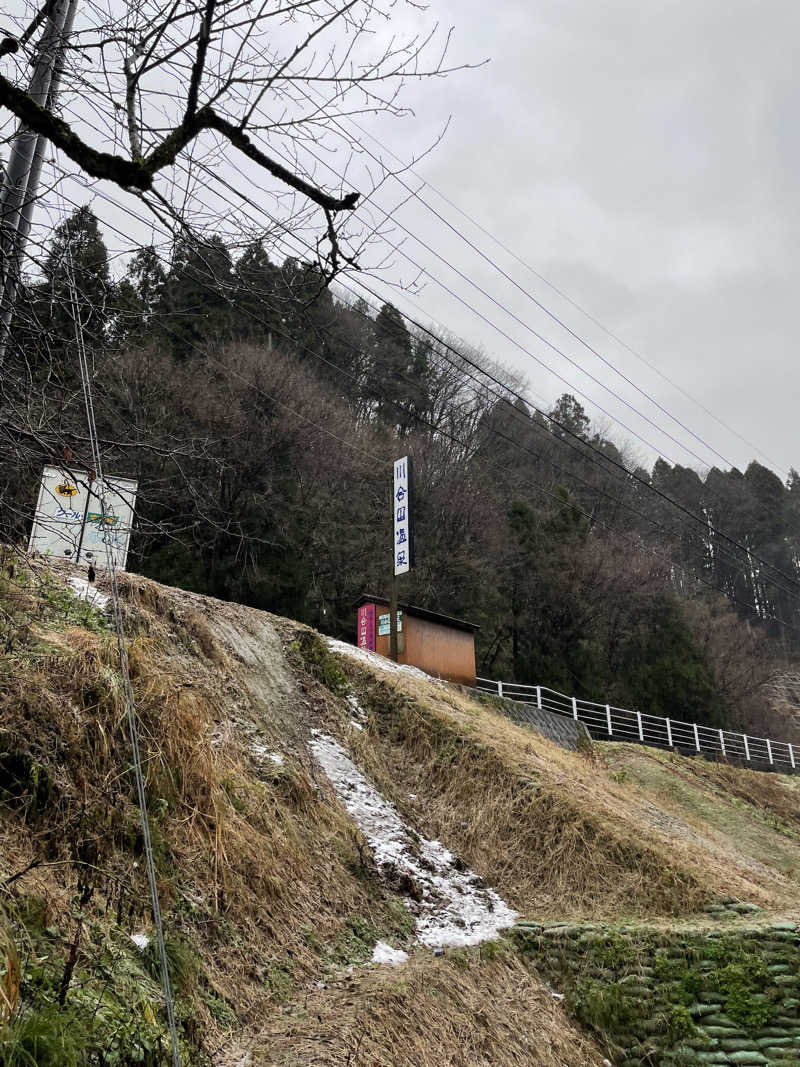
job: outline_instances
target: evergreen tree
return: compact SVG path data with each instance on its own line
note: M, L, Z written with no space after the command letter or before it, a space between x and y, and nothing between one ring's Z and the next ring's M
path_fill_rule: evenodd
M371 374L376 417L389 426L395 427L402 437L415 425L414 413L424 408L424 380L415 376L414 358L410 334L400 313L391 303L384 303L375 320Z
M113 306L113 289L106 246L100 233L97 218L87 205L77 209L55 229L43 268L43 280L27 295L33 317L39 328L28 350L38 364L55 367L57 372L71 378L77 375L75 348L75 318L77 314L85 347L90 351L100 351L106 343Z
M587 439L591 423L583 407L572 394L563 394L549 413L555 424L551 424L552 431L557 437L570 436L574 435L583 439Z
M116 291L116 314L113 327L114 339L118 345L124 343L139 343L158 329L157 312L161 304L164 287L166 283L166 273L154 246L147 246L138 250L130 262L125 276L118 285Z
M233 276L235 311L233 334L239 338L266 343L268 348L284 347L284 330L277 309L278 268L271 262L260 238L248 245L236 264Z
M166 341L177 358L188 358L205 344L230 340L232 328L233 265L229 251L223 241L215 236L201 242L182 236L175 242L169 272L161 289L156 309L157 322L166 335Z

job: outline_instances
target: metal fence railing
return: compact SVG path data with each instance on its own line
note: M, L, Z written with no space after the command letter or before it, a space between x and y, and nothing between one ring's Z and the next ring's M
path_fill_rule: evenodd
M800 757L800 747L789 742L773 740L652 715L576 698L542 686L532 686L478 678L477 690L570 718L583 724L594 739L627 741L660 748L700 753L738 763L769 767L792 774Z

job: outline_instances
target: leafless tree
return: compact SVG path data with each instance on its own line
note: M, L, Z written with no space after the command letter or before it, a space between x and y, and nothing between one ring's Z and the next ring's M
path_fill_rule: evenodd
M190 224L209 215L208 185L226 166L233 184L256 186L285 201L280 216L294 220L320 208L325 218L317 226L327 243L325 255L332 274L351 256L341 245L338 214L351 212L367 190L348 189L340 178L332 186L317 179L318 151L338 154L337 170L344 175L354 143L339 120L360 112L402 113L401 90L409 80L446 74L449 37L434 25L426 29L423 8L412 0L134 0L87 0L79 10L68 42L58 105L40 105L27 93L27 67L37 42L34 30L46 10L70 0L46 0L45 8L20 14L3 13L7 36L0 49L12 70L0 74L0 104L31 130L45 136L84 176L107 181L141 197L160 217Z

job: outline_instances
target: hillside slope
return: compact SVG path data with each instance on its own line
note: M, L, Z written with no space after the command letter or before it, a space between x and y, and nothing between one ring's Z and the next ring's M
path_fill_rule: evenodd
M146 750L149 803L185 1063L408 1065L594 1065L618 1056L619 1043L551 991L538 975L543 965L502 933L513 921L642 923L664 931L687 923L710 931L797 918L800 874L800 823L795 782L616 745L571 754L446 684L336 653L312 630L262 612L168 588L131 574L122 579L132 676ZM162 1064L167 1056L115 646L105 616L69 591L69 566L30 561L0 585L0 867L1 897L0 1064ZM379 959L403 950L410 958L395 967L370 961L379 942Z

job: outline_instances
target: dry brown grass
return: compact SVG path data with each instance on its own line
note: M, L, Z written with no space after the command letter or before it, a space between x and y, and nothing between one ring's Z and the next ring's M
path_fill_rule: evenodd
M4 915L0 911L0 1034L16 1011L19 1000L20 986L20 963L16 945Z
M265 718L265 704L252 698L246 682L250 669L213 636L217 605L137 579L127 588L131 637L128 653L145 762L150 813L159 870L159 886L170 935L186 937L202 963L204 990L213 990L246 1025L262 1017L276 996L284 997L318 975L330 950L346 936L349 917L385 931L396 918L374 870L361 869L358 834L329 791L316 788L307 752L283 748L283 767L255 758L250 737L273 743L279 728ZM32 893L46 901L55 923L70 927L70 911L80 878L94 883L87 915L102 930L112 922L117 900L131 930L148 918L139 822L130 770L130 751L113 635L60 625L45 617L16 641L12 660L0 662L0 752L20 753L12 767L20 779L18 799L0 809L0 882L35 864L13 883L5 898L10 905ZM222 1035L200 989L195 1004L200 1031L209 1045ZM295 712L306 699L282 660L274 669L283 669ZM232 626L249 614L268 627L262 615L231 608ZM273 640L272 653L280 655L280 643ZM280 973L280 989L270 977Z
M406 680L401 691L382 681L367 687L364 696L372 711L373 732L358 745L361 761L384 788L425 797L415 814L426 834L441 838L524 913L559 915L678 914L696 911L711 897L710 889L692 865L681 863L654 833L643 833L643 824L631 816L621 799L605 788L590 760L570 752L453 692L415 683L413 700L409 700Z
M354 678L371 678L363 692L373 709L373 732L355 741L361 762L426 834L439 836L525 913L558 918L689 915L700 910L714 897L734 895L781 914L792 910L797 888L779 871L767 869L700 819L692 821L631 781L615 781L602 759L569 752L451 688L349 666ZM705 765L722 792L735 780L733 791L782 815L795 793L768 776ZM426 798L423 806L409 805L408 792Z
M467 953L441 961L422 954L402 969L360 971L319 991L314 985L345 959L332 951L346 936L348 919L388 930L393 901L368 861L362 840L307 752L309 730L319 726L347 740L358 762L421 833L439 838L524 913L549 917L689 916L714 894L731 894L779 907L780 889L745 865L733 846L680 824L673 810L630 782L614 783L604 762L565 751L451 688L346 666L372 722L363 734L348 729L350 709L305 672L287 647L297 628L250 610L125 575L122 582L129 633L129 656L146 762L147 782L168 930L189 940L205 976L193 1006L198 1029L213 1046L226 1029L207 1007L209 990L225 1001L250 1033L275 1018L261 1039L261 1064L430 1065L597 1064L597 1052L572 1030L558 1005L514 956L480 960ZM88 923L107 930L114 921L108 895L125 898L124 921L134 930L148 914L137 815L129 772L129 745L113 637L40 614L33 613L0 666L0 732L42 771L43 790L0 808L0 881L35 863L11 888L11 898L33 893L45 900L49 915L68 924L79 876L92 868L96 882ZM713 777L713 788L790 821L792 794L765 776L742 777L729 768L692 769ZM257 756L255 742L284 756L283 767ZM288 1004L276 1018L276 1000Z
M771 774L733 767L721 764L693 768L694 773L703 775L714 782L728 794L741 798L764 812L771 813L800 831L800 788L797 778L776 774Z
M456 953L455 959L420 957L396 969L384 967L353 975L309 996L298 1012L271 1021L257 1042L254 1057L256 1067L389 1067L519 1067L524 1064L539 1067L600 1067L604 1059L598 1048L576 1030L559 1004L517 957L503 955L494 961L482 961L477 954Z
M602 766L610 774L624 778L623 788L635 804L657 806L664 820L673 826L673 835L702 847L710 873L716 877L718 872L750 883L746 895L739 889L736 894L786 916L797 913L797 895L800 884L800 828L798 824L800 782L793 777L769 774L635 746L600 744Z

